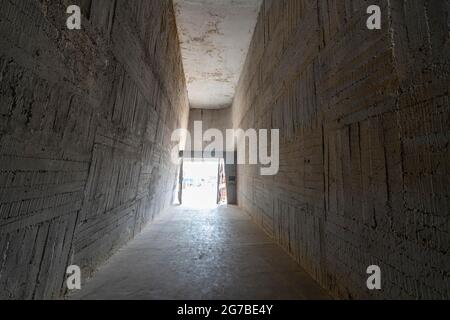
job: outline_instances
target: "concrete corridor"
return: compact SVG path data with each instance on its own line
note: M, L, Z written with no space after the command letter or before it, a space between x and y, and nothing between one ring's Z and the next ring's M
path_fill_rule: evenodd
M328 299L327 295L314 280L301 269L298 264L260 230L242 210L232 206L224 206L214 209L196 210L185 208L175 208L151 224L137 237L124 247L96 272L91 280L84 284L81 291L69 297L79 299L248 299Z
M0 0L0 300L119 299L298 299L327 298L357 300L400 299L450 299L450 0L24 0ZM203 207L207 198L234 206L201 211L172 206L198 200L184 188L202 189L199 195ZM188 162L218 162L211 177L189 177ZM82 291L71 291L81 277Z

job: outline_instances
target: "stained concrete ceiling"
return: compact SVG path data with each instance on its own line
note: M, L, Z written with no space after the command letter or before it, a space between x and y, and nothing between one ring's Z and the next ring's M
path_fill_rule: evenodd
M262 0L174 0L175 9L184 67L190 104L192 108L216 109L225 108L231 106L240 74L242 70L254 30L259 10Z

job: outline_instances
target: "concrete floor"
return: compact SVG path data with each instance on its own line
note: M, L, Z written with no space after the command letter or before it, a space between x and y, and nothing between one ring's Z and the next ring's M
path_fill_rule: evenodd
M176 208L153 223L136 238L116 254L76 293L70 296L71 299L222 299L328 299L328 295L291 258L251 221L249 217L236 207L220 207L216 209L195 210L184 208Z

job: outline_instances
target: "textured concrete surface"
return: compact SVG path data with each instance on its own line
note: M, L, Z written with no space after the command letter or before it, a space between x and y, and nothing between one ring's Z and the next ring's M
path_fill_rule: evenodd
M264 0L233 107L234 126L245 128L280 128L280 173L273 177L260 177L255 166L239 166L238 171L238 203L311 274L337 298L450 298L450 234L449 213L450 149L449 82L450 66L449 1L355 0L301 1L295 0ZM380 265L382 272L382 291L368 291L366 287L366 268L373 264ZM367 6L379 4L382 11L382 30L369 31L366 26Z
M223 109L216 110L204 109L191 109L189 113L189 118L188 129L191 134L191 150L196 151L200 151L195 149L196 146L202 146L203 150L213 141L204 141L202 135L194 136L194 122L198 122L201 121L202 123L203 134L210 129L216 129L220 131L225 139L226 135L226 129L232 129L232 115L231 108L227 108ZM224 151L223 149L218 151ZM188 151L188 148L185 149Z
M38 299L59 297L63 290L66 266L77 263L86 275L140 231L142 227L171 203L177 169L169 160L171 147L170 134L175 128L186 128L189 108L173 10L171 1L123 0L73 1L69 4L80 4L83 12L82 30L69 31L66 27L68 1L0 0L0 299Z
M82 290L70 296L71 299L328 299L327 294L277 245L271 240L251 221L249 217L236 207L221 207L217 209L205 210L175 209L170 213L160 217L98 270L92 279L82 286Z
M235 93L236 88L252 36L260 6L262 0L174 0L175 11L181 46L184 67L186 75L189 100L191 108L204 108L219 109L231 106Z

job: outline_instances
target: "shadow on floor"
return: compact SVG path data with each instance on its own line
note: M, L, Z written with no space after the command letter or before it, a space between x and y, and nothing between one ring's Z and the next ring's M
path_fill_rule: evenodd
M197 210L179 207L150 224L145 230L110 259L105 265L100 268L93 278L82 286L82 290L69 296L70 299L119 299L204 300L208 299L221 300L285 299L289 300L310 299L330 299L327 293L287 254L253 223L248 216L236 207L224 206L213 209Z

